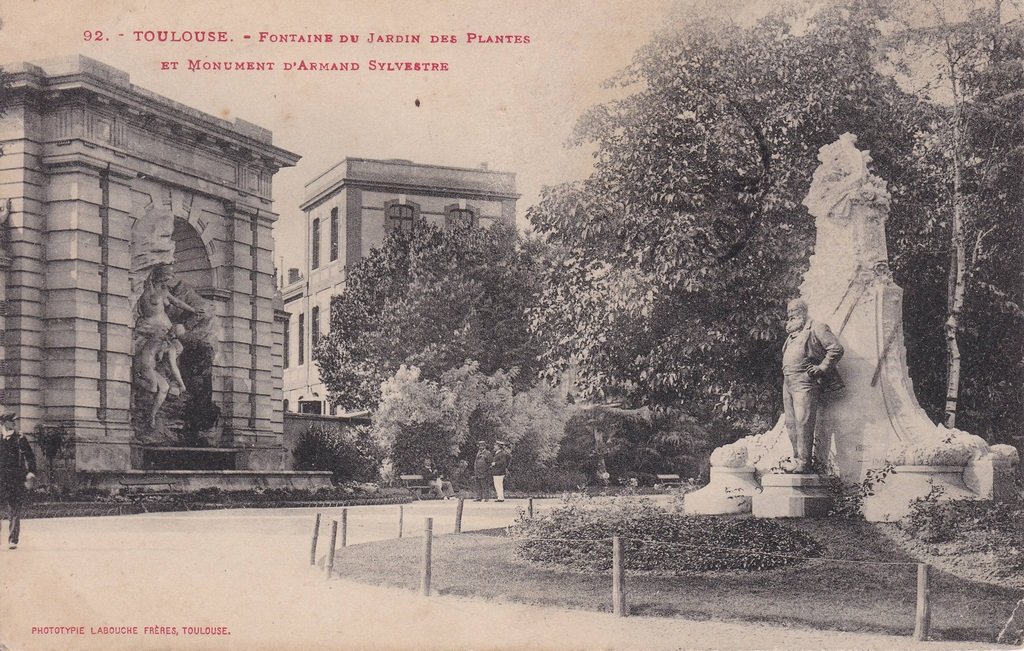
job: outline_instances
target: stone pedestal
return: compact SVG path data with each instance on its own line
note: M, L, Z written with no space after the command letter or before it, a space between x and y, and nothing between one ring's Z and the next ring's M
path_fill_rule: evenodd
M751 509L751 499L760 489L756 480L754 466L736 468L720 467L712 467L708 486L684 496L684 511L689 514L721 515L726 514L749 513Z
M819 474L768 474L761 477L762 492L753 496L752 512L755 517L764 518L809 517L823 517L828 514L831 503L827 480Z
M874 494L866 498L863 507L863 512L866 520L874 522L899 520L907 515L914 501L926 497L931 493L936 500L950 500L973 499L977 497L964 483L964 466L911 466L895 466L892 473L874 488Z

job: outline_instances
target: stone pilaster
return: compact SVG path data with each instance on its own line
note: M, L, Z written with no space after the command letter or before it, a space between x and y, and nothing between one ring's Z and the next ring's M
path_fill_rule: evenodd
M45 264L43 322L43 342L46 352L41 373L46 387L45 402L47 421L73 424L76 446L76 466L79 470L130 468L128 444L131 437L128 421L130 377L130 311L127 273L128 253L126 222L131 199L126 184L135 174L128 170L78 152L58 152L42 160L49 178L46 197Z
M7 267L5 275L4 304L4 351L2 404L17 410L21 418L19 425L26 432L43 422L43 325L42 314L44 275L43 236L45 224L46 177L42 164L42 122L39 107L35 103L23 102L7 107L7 114L0 124L0 138L4 143L4 154L0 159L0 195L9 205L4 245Z
M273 296L275 291L271 227L276 217L272 212L229 201L225 206L225 254L222 279L229 298L222 324L224 330L223 361L224 390L222 410L226 437L230 438L231 444L244 450L244 466L251 469L280 467L282 436L275 424L275 406L280 413L280 391L275 393L274 374L274 323Z

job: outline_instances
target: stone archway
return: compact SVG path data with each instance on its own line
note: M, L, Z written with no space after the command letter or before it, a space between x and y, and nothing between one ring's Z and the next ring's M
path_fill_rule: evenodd
M136 223L132 234L133 288L136 315L133 344L132 423L137 441L147 448L190 448L216 446L220 438L217 429L221 409L213 401L213 375L220 339L214 307L200 294L215 289L215 275L205 246L200 235L190 222L177 216L172 210L170 206L148 206ZM160 466L183 467L162 453ZM150 466L144 453L143 467Z
M174 245L173 262L175 273L178 279L185 281L193 288L201 293L206 293L215 287L214 275L206 247L199 234L189 222L179 217L175 217L171 238Z

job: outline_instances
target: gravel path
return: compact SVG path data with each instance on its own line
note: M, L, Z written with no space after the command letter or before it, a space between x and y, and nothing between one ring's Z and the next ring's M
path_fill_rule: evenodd
M607 614L474 601L452 597L423 598L409 592L325 579L322 571L309 566L309 542L315 509L274 509L38 520L24 522L23 545L15 551L0 548L0 648L34 650L81 649L123 650L175 649L304 650L391 649L963 649L992 647L959 643L915 643L909 638L779 628L755 625L636 617L621 619ZM391 537L397 533L397 506L349 508L349 542L355 543ZM454 519L454 502L424 502L404 507L407 535L417 535L426 516L435 517L434 532L450 532ZM467 530L502 526L513 520L518 503L467 505L464 523ZM74 630L53 633L54 626Z

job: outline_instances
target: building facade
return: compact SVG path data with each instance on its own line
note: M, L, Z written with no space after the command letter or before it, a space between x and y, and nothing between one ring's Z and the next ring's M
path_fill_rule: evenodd
M63 428L71 438L62 464L79 476L216 466L231 471L274 471L284 467L280 343L284 321L275 307L272 178L280 168L296 164L299 156L273 145L271 131L241 120L224 121L132 85L126 73L83 56L4 66L12 75L11 100L0 122L0 205L3 221L0 261L0 318L3 328L1 392L3 406L20 416L19 428L30 435L38 425ZM179 438L201 397L207 419L189 432L191 444ZM181 372L176 381L165 367L177 352ZM173 293L182 314L163 312ZM206 353L189 357L192 343Z
M329 331L331 297L343 291L347 270L381 243L390 230L410 230L418 221L444 227L458 221L486 227L496 223L515 225L517 193L514 173L487 170L486 165L475 169L416 164L409 161L346 158L306 184L303 208L306 225L306 266L303 270L289 269L282 291L288 321L284 338L284 399L288 412L334 414L339 408L329 404L310 352L320 337Z

